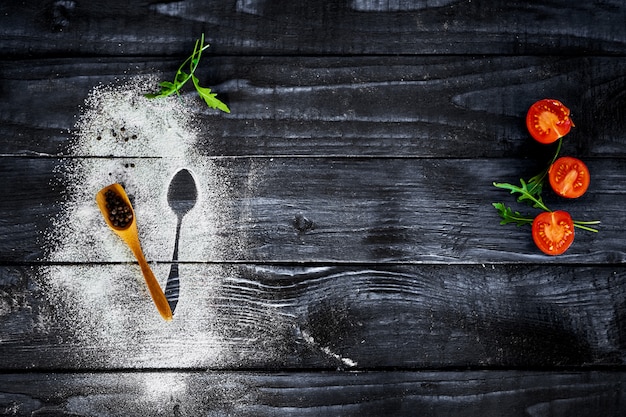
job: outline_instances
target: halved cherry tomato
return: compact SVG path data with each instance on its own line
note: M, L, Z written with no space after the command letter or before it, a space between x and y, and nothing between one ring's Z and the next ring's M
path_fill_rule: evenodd
M549 181L552 188L558 195L568 198L577 198L583 195L588 188L590 181L589 171L586 165L579 159L571 157L561 157L554 162L549 169Z
M551 255L559 255L565 252L571 245L574 239L574 225L571 216L566 211L556 211L552 212L543 212L536 216L532 225L532 236L535 243L540 250L546 254Z
M545 144L549 144L554 142L567 134L574 125L569 116L571 111L559 101L554 99L544 99L534 103L529 109L527 114L526 121L527 128L532 137L539 142Z

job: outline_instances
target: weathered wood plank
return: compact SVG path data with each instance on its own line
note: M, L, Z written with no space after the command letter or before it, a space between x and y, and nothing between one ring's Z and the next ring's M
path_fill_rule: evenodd
M542 151L528 136L524 123L525 112L535 100L546 97L559 98L571 108L576 127L567 138L579 156L626 156L626 122L622 110L626 105L626 62L625 58L577 57L453 57L353 57L337 58L289 57L225 57L208 59L201 75L203 84L212 86L233 110L230 115L208 110L200 101L188 107L201 131L197 146L210 155L383 155L439 157L530 157ZM71 133L86 98L97 84L121 85L118 80L140 75L171 78L179 61L136 58L101 60L82 59L0 62L0 153L17 155L70 154Z
M626 358L626 317L624 216L626 69L626 4L620 0L584 3L556 0L549 3L471 0L310 2L252 0L155 2L115 0L108 3L38 0L0 3L0 172L5 192L0 209L0 415L367 415L542 416L625 415L623 362ZM169 78L202 31L212 45L205 55L201 76L234 110L229 116L208 110L201 104L189 109L201 130L196 142L184 139L179 151L150 145L147 152L119 148L89 152L69 139L84 99L98 83L113 84L138 74ZM500 225L490 202L514 198L490 186L493 180L513 181L534 174L547 151L529 141L522 120L529 103L544 97L560 98L572 109L577 127L566 142L566 152L585 157L593 174L592 190L578 202L547 198L552 207L570 209L575 217L602 219L600 234L580 233L568 255L549 259L536 251L527 230ZM100 184L124 181L136 205L144 247L162 284L170 269L176 222L165 197L170 178L181 167L192 169L200 193L194 209L185 218L181 234L181 290L173 324L160 321L129 251L104 227L92 199ZM553 372L475 372L495 368L545 369ZM413 372L420 369L466 369L470 372ZM562 372L589 367L615 372ZM371 372L336 373L337 368Z
M35 415L74 416L201 416L309 416L330 415L353 416L438 416L483 417L487 416L578 417L593 415L620 416L626 413L624 384L626 380L624 373L588 372L564 373L529 372L407 372L329 373L316 374L306 373L282 374L201 372L193 373L168 372L141 373L69 374L7 374L0 376L0 408L6 415L25 416Z
M26 3L4 1L0 7L0 54L5 56L60 55L159 55L182 54L192 48L194 38L203 31L212 45L212 54L305 54L309 55L328 54L354 55L359 54L600 54L622 54L626 45L625 13L626 5L620 0L584 3L559 0L544 3L495 0L477 2L466 0L418 1L393 1L361 0L330 3L320 0L306 2L251 0L212 1L194 0L152 2L115 0L104 5L97 2L57 1L36 0Z
M464 265L298 266L258 264L184 264L180 265L181 291L172 323L162 321L152 303L137 266L129 264L56 265L33 267L0 267L0 370L28 370L179 369L385 369L390 367L415 369L519 367L549 369L578 366L620 366L626 359L626 269L622 266L547 266ZM170 264L152 264L156 275L164 286Z
M170 179L179 168L186 167L195 174L200 197L195 208L184 218L180 258L184 261L215 262L247 261L251 262L460 263L622 263L626 257L623 216L625 159L587 159L592 175L592 186L584 196L574 201L564 201L546 193L546 203L554 209L569 210L575 219L603 221L598 234L578 230L574 244L566 254L555 258L542 255L532 241L529 227L501 226L492 202L500 200L532 215L533 211L517 204L509 193L491 186L493 181L517 182L519 177L535 175L537 167L524 161L503 159L491 160L443 160L400 158L258 158L213 159L207 157L183 166L176 158L104 159L4 158L0 167L6 196L0 202L0 258L1 262L20 263L25 261L58 262L124 262L132 260L130 253L106 227L93 199L99 188L116 181L124 183L135 202L140 231L146 254L150 260L170 262L177 219L167 203L166 195Z

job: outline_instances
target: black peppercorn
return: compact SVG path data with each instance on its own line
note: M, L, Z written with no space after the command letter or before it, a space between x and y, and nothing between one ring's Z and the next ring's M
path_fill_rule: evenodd
M114 226L120 228L124 228L129 225L133 218L131 209L119 195L112 190L108 190L105 194L106 205L109 215L109 219Z

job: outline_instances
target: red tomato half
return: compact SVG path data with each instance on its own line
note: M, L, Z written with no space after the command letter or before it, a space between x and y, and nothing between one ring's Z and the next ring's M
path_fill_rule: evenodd
M579 159L571 157L561 157L554 162L549 169L549 181L552 188L558 195L568 198L577 198L583 195L588 188L590 181L589 171L585 164Z
M567 134L574 125L569 116L571 111L558 100L550 99L544 99L534 103L529 109L527 114L526 121L527 128L532 137L539 142L545 144L549 144L554 142Z
M571 245L574 239L574 225L571 216L566 211L556 211L552 212L543 212L536 216L532 225L532 236L535 243L540 250L546 254L551 255L559 255L565 252Z

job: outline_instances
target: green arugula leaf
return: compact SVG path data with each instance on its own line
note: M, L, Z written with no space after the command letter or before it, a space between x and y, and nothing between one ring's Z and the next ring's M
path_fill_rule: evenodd
M524 216L517 211L513 211L511 208L506 206L502 203L491 203L495 207L502 219L500 223L502 225L513 223L519 226L527 225L532 223L534 219Z
M161 85L161 90L157 93L152 94L148 94L144 95L148 98L152 98L163 97L173 94L177 90L176 85L170 82L166 81L159 83L160 87Z
M192 76L192 80L195 87L201 98L205 101L208 106L212 108L216 108L226 113L230 113L230 110L227 105L216 98L217 94L211 92L210 88L201 87L198 80L196 76Z
M204 33L201 38L195 42L193 53L181 64L176 73L173 82L164 81L159 84L161 88L158 92L145 94L145 97L152 99L155 98L163 98L175 94L180 95L180 89L191 79L194 86L200 96L209 107L218 109L226 113L230 113L228 106L217 98L217 94L211 92L210 88L200 87L198 78L194 74L200 60L202 52L210 46L204 44ZM189 64L189 74L183 69Z
M529 193L527 185L523 179L520 179L521 187L506 183L492 183L496 187L509 190L513 194L519 193L518 202L522 202L526 201L532 203L533 207L549 212L552 211L542 202L541 197L537 198ZM511 209L500 203L492 203L502 218L501 224L515 223L519 226L525 224L531 224L533 220L520 214L520 213ZM573 222L575 227L592 232L598 232L598 230L588 226L597 224L601 221L578 221L574 220Z
M528 186L526 182L522 179L520 179L521 188L517 186L507 183L498 183L494 182L493 185L499 188L507 189L513 194L520 194L517 199L518 202L525 202L531 204L534 208L538 208L546 211L550 211L545 205L542 200L540 196L535 196L528 190Z

